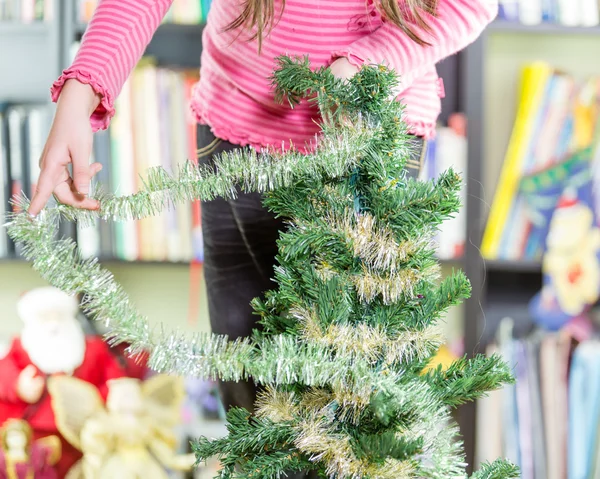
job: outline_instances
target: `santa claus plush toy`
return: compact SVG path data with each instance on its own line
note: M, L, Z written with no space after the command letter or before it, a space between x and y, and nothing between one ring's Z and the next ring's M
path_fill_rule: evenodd
M97 387L104 399L107 393L107 381L127 375L105 342L97 336L86 336L77 318L78 306L76 299L55 288L47 287L33 290L23 295L18 303L18 313L24 325L20 338L15 338L5 356L0 361L0 424L11 418L27 419L33 429L35 439L58 434L50 398L46 389L46 382L49 376L67 374L86 381ZM81 455L63 439L63 455L57 466L59 477L63 477Z

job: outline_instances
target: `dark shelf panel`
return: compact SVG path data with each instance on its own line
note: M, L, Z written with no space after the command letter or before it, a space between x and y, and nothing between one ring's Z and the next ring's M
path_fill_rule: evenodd
M524 25L517 22L499 21L494 21L486 30L491 33L507 33L530 34L551 34L574 35L596 35L600 36L600 26L589 27L575 26L566 26L558 24L548 23L544 23L537 25Z
M145 54L154 57L159 65L172 67L193 68L198 68L200 65L200 58L202 50L202 37L204 25L191 25L163 24L158 29L147 48Z
M156 59L158 65L162 66L186 68L198 68L200 64L200 57L202 50L202 37L204 24L197 25L177 24L166 23L159 26L145 52L145 55L150 56ZM86 24L76 24L75 31L79 39L86 30Z
M503 260L484 260L484 266L486 271L491 272L503 272L526 273L541 273L541 262L528 260L517 260L513 261Z

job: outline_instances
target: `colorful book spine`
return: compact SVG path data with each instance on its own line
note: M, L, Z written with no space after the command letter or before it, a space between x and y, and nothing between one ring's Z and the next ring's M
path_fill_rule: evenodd
M125 85L117 101L116 114L110 129L111 156L110 165L110 188L116 195L132 194L143 187L149 168L163 167L169 174L177 174L189 156L195 153L195 120L186 108L190 98L191 86L197 82L197 74L158 68L149 60L144 60L135 70ZM145 220L116 223L113 230L114 240L113 250L117 258L129 261L158 261L181 262L196 259L202 261L201 242L200 202L196 202L193 212L190 204L173 205L162 213ZM192 246L192 229L196 238L196 252Z
M519 21L519 0L499 0L499 11L498 18L505 21L515 22Z
M553 71L544 83L538 85L541 90L536 93L541 99L532 110L528 136L517 137L521 119L517 117L510 146L485 232L482 250L486 258L508 260L539 260L544 252L549 218L558 198L554 191L541 188L534 192L524 190L524 183L528 177L539 173L544 177L543 172L569 161L572 156L585 151L600 141L599 115L600 93L600 78L594 77L580 84L567 74ZM509 155L517 139L522 143L522 158L517 162ZM571 184L577 189L577 177L565 176L562 180L563 186ZM505 191L507 174L513 183L510 197ZM506 214L502 223L493 224L499 217L498 211ZM596 154L592 151L587 154L587 162Z
M0 22L18 22L26 24L37 22L48 22L53 21L54 17L55 0L0 0Z
M484 256L491 259L496 258L500 249L501 238L515 199L523 166L528 150L530 138L535 127L535 120L545 93L545 86L551 75L551 68L546 63L538 62L524 67L521 77L520 99L515 123L508 148L483 239L481 249Z
M534 26L543 23L549 23L558 24L569 27L594 27L600 25L600 5L598 0L499 0L499 10L498 17L499 21L517 22L527 25Z
M165 15L162 21L165 23L190 24L198 24L206 21L207 15L211 4L211 0L174 0L170 8ZM79 0L77 7L78 13L78 18L80 22L85 23L89 22L98 4L98 0ZM40 1L38 0L19 0L24 2L31 1ZM2 1L17 1L15 0L0 0L0 6ZM52 2L56 0L42 0L46 2Z

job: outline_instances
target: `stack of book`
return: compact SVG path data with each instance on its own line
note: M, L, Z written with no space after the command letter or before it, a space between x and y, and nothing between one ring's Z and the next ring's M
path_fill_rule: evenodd
M36 22L48 22L53 20L54 16L55 0L0 0L0 22L17 22L26 24Z
M9 203L10 198L23 192L30 198L35 190L39 172L39 160L51 124L54 108L50 105L5 105L0 111L0 218L5 218L7 213L15 210ZM4 230L0 235L0 257L6 257L13 256L16 252Z
M521 479L600 478L600 377L597 372L600 367L600 342L593 338L590 322L582 317L558 332L537 331L521 339L512 338L512 319L506 318L501 325L498 343L489 347L489 353L499 353L512 366L516 384L492 393L478 403L478 430L477 449L478 463L497 457L506 457L521 467Z
M211 5L211 0L174 0L172 5L165 17L164 22L182 24L199 24L205 22ZM91 18L99 0L78 0L77 17L79 22L87 23Z
M600 24L600 17L599 13L600 7L598 0L500 0L499 19L506 21L510 21L519 22L526 25L535 25L543 23L552 23L567 26L585 26L592 27Z
M116 114L108 131L95 135L94 160L104 165L98 176L96 186L117 195L131 195L142 187L149 168L161 166L171 174L176 174L187 160L196 158L195 121L188 109L192 86L197 80L197 73L178 71L155 67L149 59L144 59L138 65L125 85L116 102ZM101 221L94 227L78 228L78 242L84 256L96 256L107 259L114 258L130 261L166 261L173 262L202 261L203 255L200 211L199 202L191 204L175 205L156 216L134 221L116 223Z
M591 78L580 84L567 74L555 70L545 63L539 62L525 66L521 75L519 102L512 134L495 194L482 243L482 254L489 259L516 260L540 260L545 248L548 221L555 204L547 204L551 199L541 196L537 198L528 193L528 185L532 177L543 178L545 171L570 171L559 166L571 162L574 154L591 149L600 142L600 123L598 119L600 95L600 78ZM570 178L562 178L562 182L566 184Z
M461 192L461 211L451 219L447 220L442 224L436 237L438 258L445 260L459 259L464 255L466 231L466 213L465 209L466 201L467 146L466 127L466 118L461 114L452 114L449 119L446 127L438 127L436 137L428 142L425 160L422 167L420 179L427 181L436 178L442 173L452 168L463 177L463 186Z

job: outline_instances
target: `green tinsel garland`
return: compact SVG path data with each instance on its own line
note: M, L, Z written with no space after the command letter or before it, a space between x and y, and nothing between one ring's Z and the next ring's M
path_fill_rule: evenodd
M235 410L228 416L230 436L222 441L201 440L194 446L200 459L216 453L224 460L223 478L234 477L234 465L243 457L250 477L273 477L285 470L298 470L312 465L310 449L321 446L310 433L315 426L337 429L340 418L351 423L366 414L357 410L357 404L365 401L384 429L400 417L412 418L401 439L391 432L359 436L352 453L375 458L374 467L386 478L404 464L419 471L422 477L464 477L461 447L455 426L441 426L450 422L449 408L473 400L513 378L499 356L458 361L446 372L438 368L421 376L417 372L437 342L418 337L443 310L468 294L468 282L460 274L443 283L432 298L424 298L416 310L412 302L420 283L429 284L435 275L435 265L425 237L458 206L453 195L459 179L450 171L433 184L406 183L406 189L396 188L397 181L378 160L382 156L390 159L393 171L402 171L402 159L410 155L410 144L399 118L400 109L389 97L397 80L383 68L366 68L346 86L322 69L312 73L306 63L283 58L275 76L278 96L285 95L293 105L308 92L313 92L326 121L316 150L310 154L240 151L221 155L215 169L186 164L176 179L160 168L151 171L141 192L124 198L99 193L101 209L95 213L60 205L32 218L23 212L12 216L7 226L10 237L21 246L22 253L48 282L70 294L84 294L84 308L107 326L109 341L128 343L131 354L150 353L150 366L156 371L236 381L250 379L269 387L296 387L343 391L351 399L312 424L310 420L273 422L265 416L248 423L247 413ZM196 334L192 337L153 326L135 308L124 291L96 259L83 259L72 239L55 239L59 220L65 219L91 225L99 217L106 220L138 219L160 213L166 206L195 199L235 198L237 186L244 191L269 192L267 202L279 202L279 211L303 212L294 195L286 196L286 188L306 187L317 177L323 184L344 183L348 177L365 185L383 185L377 193L366 187L354 198L354 207L360 209L361 195L372 198L372 219L369 241L361 243L347 210L347 198L322 197L333 208L319 225L314 218L324 212L318 204L304 219L296 215L296 235L283 236L289 258L301 258L309 243L353 242L370 281L385 280L391 306L402 297L403 301L395 315L393 309L378 311L394 341L402 344L401 354L393 353L389 362L401 364L404 359L413 364L386 369L376 365L359 348L307 341L297 334L271 333L230 342L225 336ZM274 294L254 303L267 329L281 327ZM514 466L500 461L484 466L473 479L504 479L518 475ZM414 282L400 295L388 288L394 277L379 277L380 271L404 271L414 271ZM352 469L343 457L330 459L323 469L327 474L351 477ZM266 456L262 448L283 443L292 442L306 455L288 454L285 448ZM428 460L419 465L410 459L420 451L428 451ZM15 206L26 212L28 201L21 197ZM282 269L278 281L295 281ZM299 318L310 318L311 311L295 311ZM386 218L390 227L386 231L378 218ZM359 167L373 178L359 178ZM248 448L256 448L254 459L248 459ZM390 342L372 357L381 357ZM338 274L342 283L352 277ZM329 275L327 268L314 274ZM397 325L397 315L405 320ZM348 335L348 343L358 339Z

